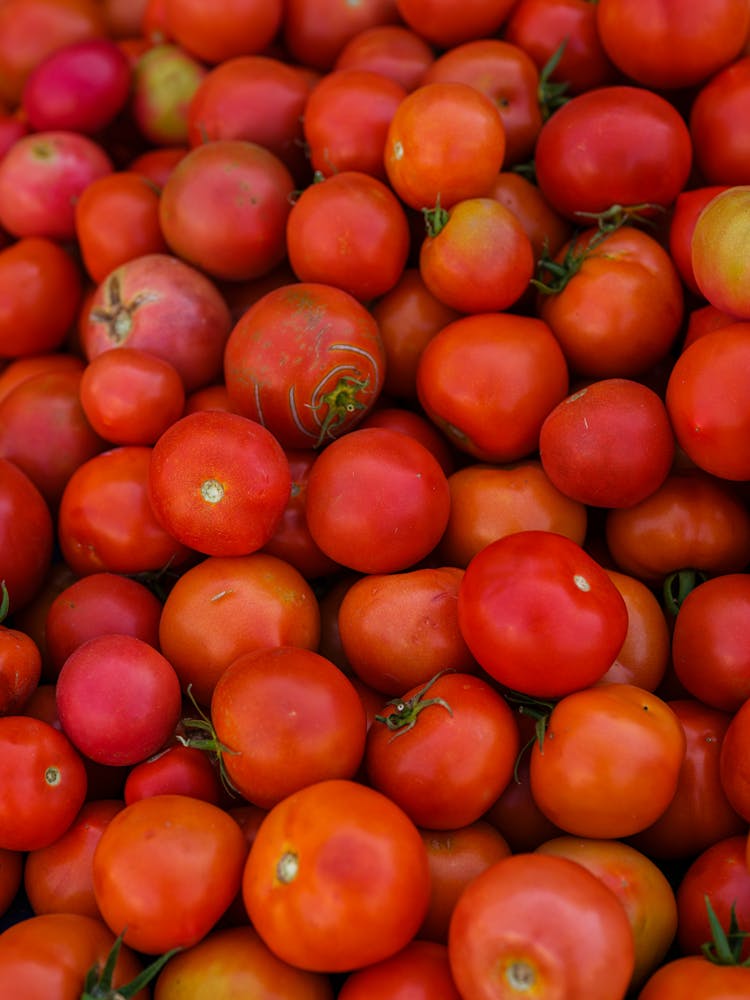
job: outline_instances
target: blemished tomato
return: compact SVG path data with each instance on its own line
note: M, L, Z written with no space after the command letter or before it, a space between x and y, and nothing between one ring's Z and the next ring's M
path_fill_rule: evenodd
M532 794L539 807L555 824L568 833L595 838L622 838L639 832L660 817L674 796L685 755L686 739L679 718L663 699L634 685L624 684L599 684L567 695L555 704L547 721L543 740L537 740L532 749L530 777ZM643 781L643 773L651 775L648 782Z
M333 988L329 977L322 974L298 969L277 957L250 926L215 928L198 943L174 956L161 971L153 987L153 1000L181 1000L187 987L196 999L202 997L263 996L273 996L273 992L287 1000L333 1000Z
M342 566L364 573L387 573L405 570L427 557L436 546L446 527L450 504L447 478L435 456L416 438L381 426L353 430L332 442L320 453L310 472L308 481L306 516L311 535L322 551Z
M458 622L465 641L483 669L504 686L529 697L556 698L587 687L600 679L613 662L626 637L628 618L624 599L601 565L572 540L555 532L530 529L506 535L482 548L467 565L458 593Z
M385 352L376 320L356 298L344 290L322 282L296 282L267 292L239 318L230 334L224 356L224 378L233 410L263 424L285 448L315 448L353 428L374 404L381 392ZM270 323L275 331L273 339L266 335Z
M162 794L139 799L118 812L104 829L93 856L93 880L96 900L105 921L117 933L124 933L124 942L140 952L153 955L163 953L174 947L190 947L205 937L232 901L240 886L247 853L247 843L239 825L224 809L191 796Z
M29 477L12 461L0 457L0 578L6 585L9 598L9 610L11 614L29 603L42 587L52 563L55 529L50 509L41 493Z
M583 866L567 858L541 854L519 853L499 860L471 881L459 898L450 923L448 946L451 969L461 995L478 1000L506 1000L536 991L539 996L586 997L590 1000L622 1000L631 979L635 963L634 940L626 911L611 889Z
M675 452L674 436L665 405L659 396L646 385L629 379L614 378L596 381L568 396L548 414L540 431L539 450L542 466L552 482L562 493L586 505L610 508L630 506L647 497L661 485L672 468Z
M432 829L456 829L477 821L499 796L510 781L520 745L519 732L513 711L503 697L485 680L473 675L459 672L441 672L437 677L387 702L368 730L364 761L368 783L397 803L418 827Z
M400 277L408 257L410 242L410 229L403 206L388 186L377 178L358 170L342 170L307 187L296 199L286 223L286 250L290 265L299 281L310 283L318 282L340 288L362 302L367 302L391 290Z
M571 836L560 836L544 842L536 849L537 853L565 857L582 865L602 880L604 884L614 892L624 907L632 928L635 947L635 964L630 987L638 986L665 958L677 931L678 916L674 890L664 873L646 854L618 840L579 838Z
M333 663L314 651L291 646L279 646L246 653L234 660L217 681L211 700L210 715L222 752L223 765L232 785L247 801L267 810L285 797L316 782L331 779L353 779L358 770L365 750L366 720L364 708L357 692L347 677Z
M462 317L446 325L431 338L422 351L417 368L417 396L424 410L459 450L484 462L507 463L531 456L538 448L539 431L546 416L567 394L569 386L568 368L561 347L547 323L538 318L506 312L491 312Z
M458 567L423 567L398 573L366 575L354 581L345 594L338 609L338 628L343 651L353 672L370 687L384 694L395 696L428 681L441 671L475 672L476 664L459 630L456 603L462 572Z
M282 24L283 0L240 0L218 0L210 10L199 0L166 0L164 5L166 27L171 37L183 47L204 62L214 64L235 57L263 51L274 39Z
M0 847L13 850L31 851L52 844L70 827L85 799L87 790L86 770L79 754L67 737L49 723L24 715L0 716L0 744L3 794L0 798Z
M504 124L498 110L489 97L469 84L458 82L439 82L419 86L401 101L389 125L384 152L386 173L392 189L407 205L418 210L439 206L448 210L461 199L485 196L504 161L506 145Z
M242 890L250 921L266 944L283 960L302 969L321 972L352 971L394 955L411 941L425 917L429 901L430 879L426 848L416 827L399 806L379 791L353 781L331 780L316 783L286 797L268 812L257 832L244 869ZM408 892L404 891L404 875L408 872ZM317 919L310 920L311 906Z
M750 181L748 154L748 138L747 111L750 106L750 54L746 46L741 56L710 77L699 90L690 106L688 121L694 152L695 165L703 181L708 184L747 185Z
M374 996L386 996L393 1000L407 1000L411 997L429 997L433 1000L461 1000L451 973L447 949L443 943L413 940L396 954L364 969L349 973L337 995L340 1000L367 1000Z
M217 410L202 410L183 417L171 424L153 445L148 474L148 495L155 515L169 533L187 547L212 556L234 556L247 555L261 548L270 538L285 509L291 490L291 475L285 453L275 437L259 423L239 414Z

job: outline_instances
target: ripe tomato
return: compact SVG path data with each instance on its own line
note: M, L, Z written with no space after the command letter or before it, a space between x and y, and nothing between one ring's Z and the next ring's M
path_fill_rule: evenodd
M429 900L430 880L427 853L419 832L401 808L383 794L367 786L348 780L329 780L316 783L286 797L268 812L257 832L244 869L242 892L250 921L269 948L283 960L299 968L321 972L344 972L367 966L395 954L412 940L425 916ZM404 892L404 873L408 873L408 892Z
M401 24L384 24L366 28L350 38L339 52L334 65L334 70L355 69L371 71L394 80L408 91L415 89L420 83L425 70L430 66L435 57L434 51L428 42L417 32Z
M716 964L705 957L692 955L675 958L659 967L647 981L636 1000L676 1000L688 996L693 1000L715 1000L718 996L725 1000L744 1000L750 989L750 968L741 966Z
M449 49L461 43L494 35L502 25L513 5L513 0L469 0L461 10L452 4L436 4L427 0L397 0L398 12L405 22L438 49Z
M50 510L41 493L28 476L12 461L0 457L0 581L4 581L9 597L9 610L11 614L28 604L42 587L52 563L54 536L54 525Z
M0 847L4 849L30 851L52 844L70 827L85 799L87 790L86 770L79 754L67 737L50 724L26 715L7 715L0 718L0 763L3 793L0 799Z
M450 501L447 478L435 456L415 438L383 426L352 430L329 444L319 455L311 470L308 481L306 514L310 533L322 551L342 566L364 573L389 573L407 569L428 556L439 542L447 523Z
M464 638L480 665L502 685L530 697L557 698L596 682L607 671L622 646L627 632L627 611L624 599L603 568L574 541L552 531L526 530L504 536L483 548L468 564L458 592L458 623Z
M361 422L360 427L387 427L410 435L427 447L437 459L445 474L450 476L456 465L454 450L439 429L425 415L402 406L384 406L381 401Z
M155 515L169 533L183 544L197 551L213 556L233 556L246 555L258 550L269 540L286 507L291 489L291 475L284 451L273 435L260 424L239 414L216 410L196 411L176 421L157 440L152 450L148 476L149 499Z
M368 686L384 694L395 696L427 682L441 671L454 670L466 673L476 672L476 664L459 630L456 604L462 571L452 566L439 567L422 567L398 573L366 575L354 581L345 593L338 610L338 626L341 644L352 671Z
M218 805L222 803L222 785L218 768L208 754L201 748L174 743L153 756L128 769L123 791L124 800L127 805L144 797L160 794L178 794L190 796Z
M670 215L667 237L669 252L683 282L691 292L700 297L701 293L695 278L692 261L692 240L696 223L702 211L715 196L727 188L723 185L708 185L683 191L678 195Z
M606 572L624 599L628 614L628 627L625 640L613 663L602 677L602 681L617 683L629 683L650 691L656 691L663 680L670 662L671 642L670 630L665 612L654 591L634 577L605 567Z
M731 806L746 822L750 822L750 755L747 750L750 745L750 698L732 715L723 737L719 761L721 786Z
M126 806L115 815L103 831L93 857L93 878L96 901L107 924L118 933L124 933L124 942L140 952L156 955L175 947L190 947L205 937L232 901L240 885L247 852L246 840L237 822L224 810L210 803L189 796L164 794L146 797Z
M741 319L750 319L750 298L747 291L748 270L742 249L747 243L749 233L747 219L750 202L750 184L721 188L704 207L696 219L691 242L691 261L694 277L699 290L712 305Z
M484 680L471 674L444 672L431 680L389 701L368 730L364 762L368 782L399 805L418 827L431 829L456 829L477 821L500 795L511 779L520 741L514 714L504 698ZM455 768L456 759L462 760L461 768Z
M566 858L549 855L520 853L500 860L472 880L457 902L450 925L448 946L451 969L461 995L481 1000L506 1000L535 990L539 995L585 997L589 1000L622 1000L634 971L634 941L626 911L611 889L583 866Z
M187 106L207 72L207 66L176 43L166 41L162 36L154 38L152 44L136 50L132 69L129 114L141 137L148 143L155 146L187 146L188 138ZM162 85L165 78L170 80L169 88Z
M750 105L750 53L745 49L741 56L711 76L698 91L690 105L688 123L694 151L695 166L705 184L744 185L749 183L747 146L748 140L747 112Z
M275 556L257 552L248 556L230 557L208 557L180 575L165 599L159 627L160 648L179 675L184 692L190 688L198 704L208 707L216 681L230 663L242 654L262 647L292 645L316 650L320 636L320 609L314 591L298 570Z
M504 125L498 109L489 97L469 84L458 82L440 82L419 86L401 101L390 123L385 144L385 168L390 183L396 194L408 205L418 210L440 206L448 210L461 199L485 196L504 161L506 144Z
M609 508L628 507L647 497L663 483L672 467L675 451L674 435L664 403L652 389L631 379L613 378L596 381L567 397L547 415L540 431L539 450L542 466L552 482L562 493L586 505Z
M0 625L0 715L21 714L25 705L39 684L42 672L42 656L40 648L32 637L20 629ZM4 619L2 603L0 604L0 621Z
M298 196L288 217L286 229L286 245L289 262L299 282L321 283L342 289L364 303L391 290L401 275L409 253L410 229L404 209L389 187L375 177L361 171L342 170L309 186Z
M572 235L572 225L552 208L541 193L537 185L520 173L511 169L499 171L488 194L509 208L519 220L531 242L534 254L534 260L538 261L545 254L554 256Z
M507 312L492 312L462 317L443 327L424 347L417 367L417 394L423 409L459 449L484 462L505 463L528 457L537 450L540 427L547 415L567 394L569 385L567 364L559 344L548 325L541 319Z
M381 390L385 355L377 324L368 310L349 293L326 283L300 282L284 285L263 295L236 323L227 341L224 359L224 377L233 410L266 426L285 449L316 447L354 427L375 402ZM276 334L270 340L266 334L270 323Z
M354 5L343 0L286 0L282 30L282 38L285 48L296 62L317 71L326 71L331 69L340 51L349 40L365 29L381 25L401 23L395 0L365 0Z
M540 809L564 831L580 836L599 838L622 838L643 830L662 814L675 794L685 754L686 740L679 718L664 700L650 692L629 684L600 684L569 694L555 704L547 722L543 741L537 740L532 749L530 777L532 793ZM642 780L644 772L650 775L649 783Z
M367 1000L374 996L387 996L391 1000L406 1000L410 997L429 997L433 1000L461 1000L451 973L447 949L444 944L419 940L414 940L393 956L351 973L346 978L337 995L339 1000Z
M563 215L577 222L590 213L602 213L616 205L626 209L644 205L668 208L685 186L691 166L692 146L687 125L677 109L662 96L644 87L627 85L598 87L573 97L547 120L540 131L535 149L536 176L543 195Z
M210 10L199 0L165 0L164 10L166 27L171 37L180 45L206 63L221 63L231 58L260 52L266 49L274 39L282 24L283 0L218 0Z

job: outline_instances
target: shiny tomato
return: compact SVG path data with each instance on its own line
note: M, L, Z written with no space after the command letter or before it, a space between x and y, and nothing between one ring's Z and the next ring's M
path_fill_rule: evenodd
M723 1000L745 1000L750 990L750 968L741 966L716 964L705 957L692 955L675 958L656 969L646 982L636 1000L680 1000L688 995L692 1000L715 1000L718 996Z
M669 253L679 272L681 279L690 291L697 295L701 295L694 273L692 261L692 240L696 222L703 209L718 194L727 188L723 185L708 185L682 191L677 197L671 212L667 234Z
M480 665L496 680L512 690L534 697L559 697L594 683L604 675L622 646L627 632L627 609L622 596L603 568L574 541L552 531L526 530L504 536L486 546L468 563L458 593L458 623L464 638Z
M54 538L54 525L50 509L39 490L28 476L12 461L0 457L0 580L5 583L9 597L9 610L11 614L29 603L42 587L52 562Z
M107 924L118 933L124 933L125 943L146 954L161 954L174 947L189 947L205 937L232 901L240 885L247 852L246 840L237 822L224 810L210 803L184 795L155 795L138 800L120 810L104 829L93 856L93 878L96 901Z
M537 450L540 427L547 415L567 394L569 385L567 364L559 344L546 322L537 318L505 312L464 316L445 326L431 338L421 354L417 370L417 394L423 409L459 449L484 462L499 463L513 462L529 456Z
M124 800L127 805L141 798L159 794L177 794L186 795L219 805L222 801L222 788L219 770L212 759L203 749L178 743L174 743L147 759L136 764L128 770L123 791Z
M337 995L339 1000L367 1000L374 996L387 996L392 1000L407 1000L412 997L429 997L433 1000L461 1000L451 973L447 949L444 944L419 940L414 940L393 956L351 973L346 978Z
M735 59L704 82L690 105L688 123L694 151L695 166L703 182L707 184L734 185L746 185L750 179L748 172L748 140L747 111L750 106L750 54L745 47L740 58Z
M353 69L372 71L395 81L410 92L420 84L424 73L435 58L435 52L427 41L417 32L401 24L386 24L366 28L350 38L339 52L334 65L334 70Z
M349 40L363 30L381 25L401 23L395 0L364 0L354 5L344 0L286 0L282 30L282 38L285 48L295 61L316 71L326 71L332 68L340 51Z
M740 250L748 238L747 210L750 205L750 185L738 185L731 187L723 187L705 205L696 219L690 244L691 260L695 282L699 290L712 305L741 319L750 319L750 298L747 292L747 267Z
M663 680L670 663L671 641L670 629L665 612L654 591L634 577L605 567L606 572L624 599L628 614L628 626L625 640L614 661L602 678L604 682L629 683L650 691L656 691Z
M332 780L315 783L283 799L268 813L258 829L243 874L243 896L250 920L263 940L280 958L302 969L324 972L352 971L392 956L411 941L425 917L429 901L430 879L426 848L416 827L399 806L381 792L350 780ZM404 872L408 872L409 891L404 893ZM310 921L311 905L317 917Z
M218 0L210 10L199 0L165 0L165 18L167 31L177 43L206 63L220 63L231 58L263 51L274 39L282 23L283 0L240 0Z
M510 169L499 171L487 195L503 203L519 220L531 242L534 253L534 260L538 261L543 254L555 255L570 238L572 234L572 228L569 222L557 213L546 200L536 184L519 172Z
M19 714L40 683L42 672L42 653L35 640L21 629L0 625L0 715ZM0 604L0 622L4 618Z
M556 703L547 721L543 740L536 740L532 750L530 777L532 794L541 810L557 825L568 833L595 838L621 838L639 832L660 817L674 796L685 755L686 740L679 718L663 699L636 686L627 684L600 684L569 694ZM647 784L641 777L646 771L651 777Z
M461 995L482 1000L507 1000L534 990L540 995L588 997L592 1000L621 1000L633 975L635 959L633 935L625 909L611 890L585 867L567 858L549 855L520 853L497 861L469 883L457 902L450 925L448 946L451 969Z
M438 428L425 416L414 410L399 406L386 406L380 401L361 422L360 427L384 427L396 430L410 435L425 445L438 461L445 474L449 475L455 470L456 458L453 448Z
M462 10L451 4L436 5L428 0L397 0L397 7L400 15L407 24L438 49L448 49L461 43L494 35L502 25L513 5L512 0L468 0Z

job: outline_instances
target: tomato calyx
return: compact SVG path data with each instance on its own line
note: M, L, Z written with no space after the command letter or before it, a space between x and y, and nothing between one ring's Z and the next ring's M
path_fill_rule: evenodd
M392 711L386 714L373 716L375 721L383 724L394 733L390 741L404 734L415 726L420 713L429 706L438 705L444 708L452 716L453 710L446 700L440 697L424 698L426 694L432 686L446 671L441 671L432 678L410 698L395 698L388 701L385 705L394 707Z
M569 99L567 92L569 88L569 81L562 81L556 82L549 79L557 68L564 53L567 43L566 37L552 54L540 71L537 93L537 98L542 115L543 122L547 120L556 110L566 104Z
M731 905L729 927L725 930L722 926L712 906L708 895L704 893L704 901L706 906L709 924L712 936L712 940L703 944L701 950L706 959L714 964L725 966L733 966L750 967L750 958L741 962L741 954L745 939L750 936L750 932L740 930L737 919L735 903Z
M589 221L597 226L598 230L605 235L614 232L625 225L643 225L649 227L654 227L654 215L665 211L664 206L654 203L641 203L636 205L626 206L614 204L607 209L599 213L580 211L576 213L582 220Z
M96 965L89 969L84 982L84 988L80 1000L127 1000L134 996L152 981L165 965L182 948L176 947L160 956L146 967L129 983L113 988L112 979L123 940L125 930L116 939L103 967Z
M224 764L224 755L239 753L219 740L212 722L197 703L192 693L192 684L187 687L187 694L197 713L197 717L191 717L182 720L183 733L176 733L175 737L182 746L196 748L207 752L211 760L217 767L223 788L232 796L239 794L231 780Z
M361 379L346 375L341 377L334 388L329 392L322 396L318 405L312 408L317 410L324 404L327 408L327 412L321 424L318 438L315 444L316 448L321 446L326 436L335 437L333 432L338 429L356 412L366 408L366 404L357 395L369 386L369 377Z
M450 213L441 206L439 195L433 208L423 208L422 211L425 223L425 227L428 238L433 238L437 236L446 225L450 217Z
M504 696L509 703L514 706L519 714L528 716L534 720L534 734L520 748L514 765L513 778L516 783L520 783L519 772L520 763L525 753L536 743L542 752L547 729L548 721L556 702L539 699L506 689Z
M5 620L9 612L10 606L10 597L4 578L0 583L0 623Z
M665 579L662 586L662 590L665 607L667 612L672 618L676 617L684 600L693 589L707 580L707 574L693 569L684 569L669 574Z
M107 278L104 290L106 301L103 306L93 308L89 314L92 321L106 324L108 338L115 346L119 346L126 341L131 332L133 325L133 314L143 305L157 300L157 296L153 293L147 292L139 292L127 303L123 301L120 279L116 273Z

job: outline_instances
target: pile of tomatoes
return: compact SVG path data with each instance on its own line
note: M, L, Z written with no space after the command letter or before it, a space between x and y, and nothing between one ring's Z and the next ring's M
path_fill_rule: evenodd
M750 278L750 5L747 0L597 0L0 0L0 915L0 995L35 1000L230 998L441 1000L708 1000L750 997Z

